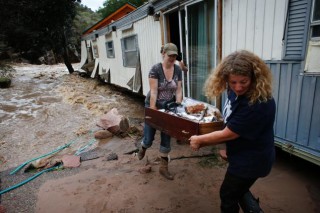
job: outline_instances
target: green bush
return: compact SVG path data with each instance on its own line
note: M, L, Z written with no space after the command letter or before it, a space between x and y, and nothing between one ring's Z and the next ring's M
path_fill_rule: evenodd
M11 83L11 79L6 77L0 77L0 88L6 88L10 87Z
M15 71L13 67L8 64L1 62L0 63L0 88L6 88L10 87L11 83L11 79L13 76L13 71Z
M6 63L2 62L0 62L0 77L1 77L5 78L3 77L10 78L10 80L13 76L13 73L15 70L12 66Z

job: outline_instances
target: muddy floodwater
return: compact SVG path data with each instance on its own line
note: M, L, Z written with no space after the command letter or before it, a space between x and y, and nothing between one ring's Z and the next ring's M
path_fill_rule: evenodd
M77 73L69 75L64 63L55 66L18 64L14 66L16 70L12 84L10 88L0 90L0 124L1 128L0 133L0 169L3 170L16 166L32 158L54 150L60 146L62 146L75 140L80 140L71 147L63 151L66 152L71 152L78 149L86 144L91 136L89 133L96 128L96 124L101 115L107 112L113 108L117 108L120 114L125 116L132 120L143 119L143 102L141 98L133 98L111 88L94 79L80 77ZM80 64L73 64L76 70Z

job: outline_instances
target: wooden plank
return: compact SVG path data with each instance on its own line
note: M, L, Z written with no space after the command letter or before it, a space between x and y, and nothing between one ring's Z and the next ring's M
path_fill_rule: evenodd
M222 130L224 125L223 126L223 122L214 122L210 123L203 123L199 124L199 130L198 134L200 135L210 133L214 131Z

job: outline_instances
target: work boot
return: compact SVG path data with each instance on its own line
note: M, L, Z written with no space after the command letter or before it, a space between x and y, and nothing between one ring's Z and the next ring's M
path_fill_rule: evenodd
M166 157L161 157L160 165L159 169L159 173L167 179L169 180L173 180L175 178L169 173L168 168L168 158Z
M141 160L144 158L146 150L147 149L141 146L139 149L138 153L137 156L138 154L138 159Z
M263 213L263 210L260 208L259 203L259 199L255 198L249 190L248 192L244 194L244 195L240 201L239 203L244 213Z

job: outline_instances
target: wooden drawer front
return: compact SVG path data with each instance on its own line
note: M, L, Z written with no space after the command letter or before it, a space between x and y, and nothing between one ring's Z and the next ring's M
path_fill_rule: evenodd
M216 121L218 122L207 123L203 123L199 124L199 130L198 134L200 135L210 133L214 131L222 130L224 126L224 125L223 121Z
M151 109L149 108L145 108L145 122L154 128L155 128L177 139L181 140L185 140L189 139L192 135L197 135L199 131L199 124L195 122L186 119L171 115L167 113L156 110Z

